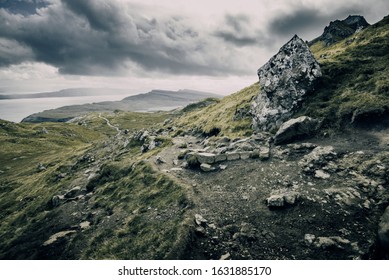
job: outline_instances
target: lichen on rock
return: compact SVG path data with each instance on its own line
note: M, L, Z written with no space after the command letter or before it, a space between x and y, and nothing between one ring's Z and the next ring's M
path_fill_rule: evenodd
M294 113L307 93L313 90L315 80L322 75L320 67L307 45L302 39L295 35L292 39L283 46L276 55L271 58L267 63L258 70L258 74L260 86L260 92L253 101L251 107L251 113L253 117L253 128L257 130L268 131L279 128L281 124L291 118Z

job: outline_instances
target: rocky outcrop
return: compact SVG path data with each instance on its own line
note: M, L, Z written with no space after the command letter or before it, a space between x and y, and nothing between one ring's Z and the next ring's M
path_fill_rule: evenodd
M309 117L305 116L300 117L295 119L291 119L281 125L281 126L274 137L274 142L276 145L289 142L294 140L298 138L309 136L315 132L318 126L318 121Z
M319 41L323 41L326 47L346 38L370 25L363 16L356 15L352 16L350 14L346 19L342 20L336 20L330 23L324 30L323 34L309 43L311 45Z
M322 75L320 67L307 45L302 39L295 35L292 39L281 48L278 53L274 56L263 66L258 71L259 81L261 90L251 105L251 113L253 117L253 126L255 130L269 131L278 128L284 122L290 119L293 114L298 108L307 93L313 90L315 80Z

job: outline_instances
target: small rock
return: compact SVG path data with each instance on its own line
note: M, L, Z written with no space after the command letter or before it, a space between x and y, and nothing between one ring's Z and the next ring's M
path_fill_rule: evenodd
M37 168L38 172L45 171L46 169L46 168L42 163L38 163L38 164Z
M81 222L79 225L82 230L86 229L90 227L90 222L88 221L83 221L85 222Z
M219 165L219 169L221 170L225 170L227 167L227 165Z
M70 190L66 193L64 195L65 198L72 198L76 196L81 190L81 187L77 186L78 187L75 187Z
M158 164L162 164L167 162L160 156L157 156L156 159L156 163Z
M285 202L284 199L283 195L273 195L268 198L267 199L267 203L268 207L283 207Z
M315 177L321 179L326 179L330 178L330 174L327 173L322 170L316 170L314 176Z
M197 234L202 236L206 235L206 229L205 231L204 227L199 226L195 228L195 233L197 233Z
M336 246L336 242L330 238L328 237L318 237L315 242L314 244L317 248L321 248L326 249L330 247Z
M177 166L178 164L178 160L176 159L173 160L173 165Z
M200 169L205 172L208 172L215 171L215 168L211 166L212 165L206 163L202 163L200 166Z
M259 151L259 159L263 161L266 160L268 160L270 156L270 151L269 147L261 147Z
M284 198L284 200L287 204L292 205L294 205L296 203L300 196L297 192L287 192L283 194Z
M54 207L60 206L58 205L65 199L64 196L60 195L56 195L52 197L51 201L51 205Z
M290 142L298 138L310 136L312 134L317 130L318 125L318 121L309 117L305 116L300 117L295 119L291 119L283 123L279 129L274 137L274 141L275 145Z
M200 226L204 226L206 225L208 221L199 214L195 214L195 220L196 224Z
M230 253L227 253L223 255L220 257L220 260L226 260L230 258L231 257Z
M176 168L171 168L170 171L177 172L178 171L182 171L183 169L179 167L174 167Z
M316 236L312 234L305 234L304 238L305 244L309 246L310 245L313 243L316 238Z
M57 241L57 240L66 236L70 234L76 233L76 231L74 230L69 230L67 231L62 231L55 234L51 236L50 237L48 240L43 243L43 246L47 246L52 244Z

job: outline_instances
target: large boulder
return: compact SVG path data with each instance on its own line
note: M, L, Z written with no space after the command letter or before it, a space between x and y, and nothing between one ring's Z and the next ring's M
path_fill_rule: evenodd
M253 126L255 130L269 131L278 128L282 123L291 118L292 114L298 109L301 102L307 93L313 90L315 80L322 75L320 67L306 43L296 35L292 39L283 46L276 55L271 58L267 63L258 70L259 81L261 90L252 103L250 112L253 117Z
M282 124L274 137L274 142L276 145L290 142L298 138L309 136L315 132L318 126L318 121L309 117L305 116L300 117L295 119L291 119Z

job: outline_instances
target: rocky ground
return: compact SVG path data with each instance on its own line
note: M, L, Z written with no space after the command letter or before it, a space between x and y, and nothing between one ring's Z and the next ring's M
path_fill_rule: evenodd
M168 173L191 187L191 197L194 201L193 212L193 239L187 252L186 258L191 259L371 259L386 257L377 243L377 229L383 212L389 201L388 182L388 165L389 145L388 130L351 130L335 136L322 136L285 145L275 146L270 142L269 159L262 153L269 146L266 136L258 135L245 139L235 139L223 138L216 141L199 139L194 137L179 137L174 139L174 146L170 147L151 159L159 170ZM223 147L245 155L248 151L250 158L223 161L199 166L187 167L188 158L192 155L213 155L209 152L224 152ZM259 153L260 158L256 158L255 153Z

